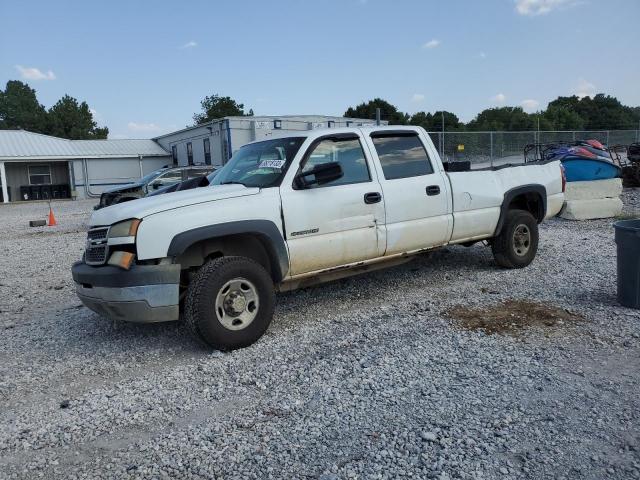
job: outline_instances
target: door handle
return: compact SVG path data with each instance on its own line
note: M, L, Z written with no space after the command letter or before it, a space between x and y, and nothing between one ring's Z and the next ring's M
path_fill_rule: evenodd
M364 195L364 200L365 204L372 204L380 202L382 199L382 195L378 192L369 192Z
M426 194L429 196L434 196L440 194L440 187L437 185L426 186Z

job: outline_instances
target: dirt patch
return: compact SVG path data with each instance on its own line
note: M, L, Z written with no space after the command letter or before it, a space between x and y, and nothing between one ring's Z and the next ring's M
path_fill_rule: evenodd
M565 309L530 301L518 300L507 300L499 304L484 308L470 308L462 306L455 307L447 312L449 317L455 320L457 325L470 330L481 330L489 334L499 333L504 334L516 334L526 328L534 327L551 328L575 323L584 320L582 316Z

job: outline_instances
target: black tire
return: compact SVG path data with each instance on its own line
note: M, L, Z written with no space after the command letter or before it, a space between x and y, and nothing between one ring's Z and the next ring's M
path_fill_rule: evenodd
M195 275L188 288L185 303L185 322L195 336L209 346L219 350L231 350L251 345L264 334L272 320L275 304L275 295L273 282L269 274L261 265L246 257L230 256L213 259L204 264ZM258 299L255 316L247 325L238 330L233 330L224 326L218 315L225 315L224 311L217 313L216 300L227 282L243 278L254 289Z
M539 239L538 225L536 219L529 212L517 209L508 210L503 227L499 235L493 239L492 246L492 251L496 262L501 266L507 268L522 268L528 266L534 259L537 251ZM526 241L527 236L526 232L528 232L528 241Z

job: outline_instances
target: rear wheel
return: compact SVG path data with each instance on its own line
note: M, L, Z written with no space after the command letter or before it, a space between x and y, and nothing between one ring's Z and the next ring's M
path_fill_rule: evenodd
M515 209L507 212L506 218L502 230L498 236L494 238L492 245L492 252L497 263L501 266L507 268L522 268L530 264L535 257L537 250L539 237L537 220L528 212L523 210Z
M275 303L273 283L267 271L260 265L251 259L243 257L224 257L211 260L202 266L193 279L188 288L185 304L185 321L195 335L209 346L221 350L229 350L245 347L255 342L264 334L272 319Z

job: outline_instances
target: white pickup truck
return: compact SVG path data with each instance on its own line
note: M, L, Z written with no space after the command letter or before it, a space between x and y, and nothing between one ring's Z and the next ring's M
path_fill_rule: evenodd
M251 143L240 148L207 187L136 200L98 210L91 217L85 254L71 269L79 297L86 306L104 316L136 322L176 321L182 315L195 334L210 346L225 350L251 345L266 331L274 313L275 292L297 288L396 263L414 254L450 244L468 245L483 240L491 245L497 265L509 268L525 267L535 258L538 242L538 223L559 213L564 199L564 176L559 160L470 170L467 162L443 164L427 133L422 128L396 126L302 131L293 135Z

